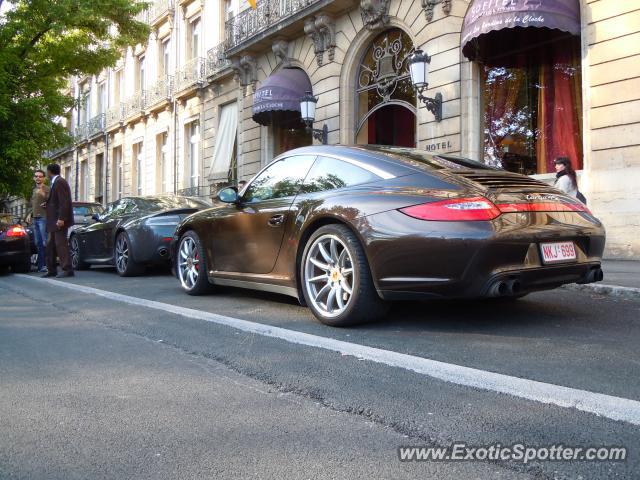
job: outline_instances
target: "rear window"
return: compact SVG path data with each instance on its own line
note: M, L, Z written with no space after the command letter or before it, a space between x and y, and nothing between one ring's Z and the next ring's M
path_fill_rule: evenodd
M379 146L367 146L362 148L377 152L402 163L408 164L414 167L423 169L426 168L438 170L443 169L470 169L495 170L497 169L480 162L462 157L444 154L433 154L422 150L410 148Z

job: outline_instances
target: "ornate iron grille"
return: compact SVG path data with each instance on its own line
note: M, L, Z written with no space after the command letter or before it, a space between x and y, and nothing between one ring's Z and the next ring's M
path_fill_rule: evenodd
M235 47L243 42L273 25L290 16L319 1L320 0L258 0L255 10L251 9L247 9L225 22L225 41L227 50Z
M186 62L176 74L175 79L175 92L183 90L195 84L204 82L206 73L205 71L206 63L204 57L197 57Z
M149 108L166 100L170 100L173 90L173 76L167 76L160 79L154 84L149 89L145 90L145 108Z
M105 113L102 113L93 117L87 124L87 136L90 138L94 136L103 132L105 127L106 115Z
M226 68L230 67L231 63L225 56L225 44L221 43L207 52L206 68L207 76L212 76Z

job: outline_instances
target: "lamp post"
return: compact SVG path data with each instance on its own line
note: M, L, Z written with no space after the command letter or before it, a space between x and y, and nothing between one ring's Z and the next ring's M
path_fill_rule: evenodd
M442 94L439 92L435 94L435 98L428 97L424 95L428 87L428 76L431 57L420 49L416 49L412 55L408 59L408 64L412 83L420 100L424 103L427 109L434 114L436 121L440 122L442 119Z
M306 91L304 96L300 100L301 119L305 123L307 132L312 133L312 137L320 141L325 145L328 143L328 127L325 123L321 129L311 128L315 119L315 110L318 99L312 95L312 91Z

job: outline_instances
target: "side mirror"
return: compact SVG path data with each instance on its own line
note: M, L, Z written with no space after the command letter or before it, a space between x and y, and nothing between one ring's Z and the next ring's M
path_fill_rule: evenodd
M236 187L228 187L220 190L217 195L217 198L221 201L225 203L235 203L239 200L238 192Z
M91 219L97 222L101 221L101 219L100 214L96 213L94 213L91 217Z

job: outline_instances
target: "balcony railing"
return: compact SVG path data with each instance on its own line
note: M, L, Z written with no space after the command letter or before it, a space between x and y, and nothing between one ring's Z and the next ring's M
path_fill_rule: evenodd
M315 3L317 3L322 0L258 0L256 9L247 9L225 22L225 31L226 49L229 50L234 48L245 41L287 18Z
M197 57L184 64L180 70L176 72L175 79L175 92L181 91L196 84L201 84L205 81L206 73L205 69L206 65L204 57Z
M45 151L44 156L50 159L54 159L60 155L65 153L73 149L73 143L68 143L68 144L53 150Z
M231 63L225 56L225 45L226 44L222 43L207 51L206 68L207 76L211 76L216 74L226 68L230 67Z
M152 24L165 15L173 11L174 9L174 0L157 0L149 7L148 12L148 23Z
M112 107L106 112L106 127L110 127L115 125L119 123L123 120L123 107L121 103Z
M103 132L105 128L106 124L106 113L102 113L89 120L86 126L87 129L86 132L88 138L92 138L94 136Z
M166 100L170 100L173 90L173 77L167 76L160 79L153 85L149 89L145 90L144 105L145 108L149 108Z
M83 123L79 125L78 125L73 129L72 136L74 140L75 143L80 143L86 140L88 136L87 133L88 132L87 123Z
M123 105L123 118L127 118L134 115L141 113L144 109L144 92L140 91L135 94L127 99Z

